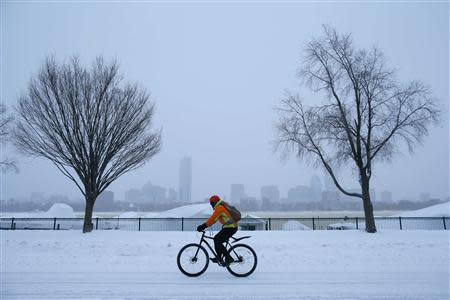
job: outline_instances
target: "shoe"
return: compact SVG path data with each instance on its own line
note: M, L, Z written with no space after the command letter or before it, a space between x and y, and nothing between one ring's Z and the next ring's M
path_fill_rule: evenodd
M235 262L235 261L232 257L228 257L224 260L226 261L223 263L223 267L224 266L226 267Z
M222 263L220 262L219 261L216 257L214 257L209 259L212 261L210 262L217 263L220 265Z

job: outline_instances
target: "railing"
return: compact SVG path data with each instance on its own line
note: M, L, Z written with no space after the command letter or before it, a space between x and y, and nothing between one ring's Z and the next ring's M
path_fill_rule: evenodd
M358 217L354 218L343 217L345 218L243 218L239 223L241 230L365 230L365 219ZM195 230L197 226L205 221L205 218L93 218L93 225L95 230L119 230L142 231L191 231ZM81 230L83 227L84 218L0 218L0 229L7 230L61 230L76 229ZM378 230L449 230L450 217L376 217L375 221ZM214 225L213 230L219 230L222 226L218 223Z

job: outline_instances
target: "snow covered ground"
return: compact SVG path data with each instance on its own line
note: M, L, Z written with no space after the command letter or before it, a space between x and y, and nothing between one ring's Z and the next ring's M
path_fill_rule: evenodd
M407 217L440 217L444 216L448 217L450 214L450 202L446 202L444 203L443 203L431 206L421 209L413 211L401 212L403 213L398 214L398 216Z
M1 299L323 299L449 299L449 231L393 231L370 234L359 231L289 231L238 232L237 236L252 234L251 239L246 240L258 253L259 262L255 273L246 278L235 278L223 268L211 264L205 274L197 278L188 278L177 269L176 256L179 250L184 244L198 241L199 235L193 232L154 232L96 231L85 235L79 231L1 231Z

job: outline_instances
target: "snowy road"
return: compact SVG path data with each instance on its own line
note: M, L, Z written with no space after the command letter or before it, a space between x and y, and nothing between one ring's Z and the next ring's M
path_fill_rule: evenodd
M259 254L259 264L254 274L247 278L236 278L220 267L211 264L205 274L197 278L187 278L178 271L175 261L176 254L183 244L194 241L198 237L192 232L96 232L86 235L76 232L2 232L2 258L1 299L208 299L402 299L449 299L449 232L418 231L414 232L384 232L371 235L361 232L256 232L248 242Z
M223 299L232 296L233 299L388 299L448 299L448 293L443 292L448 285L448 274L441 274L441 280L435 280L435 274L423 273L419 274L401 273L380 274L374 273L353 273L354 278L350 280L341 278L348 278L348 274L336 273L307 272L285 273L273 273L256 274L250 278L239 279L232 277L224 272L210 272L199 278L188 278L176 273L160 273L156 274L142 273L37 273L8 273L4 274L4 299L63 299L67 298L82 299Z

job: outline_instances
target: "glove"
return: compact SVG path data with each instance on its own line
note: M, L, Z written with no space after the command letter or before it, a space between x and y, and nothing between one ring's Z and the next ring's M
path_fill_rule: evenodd
M197 231L200 232L207 228L207 225L204 223L202 224L197 227Z

